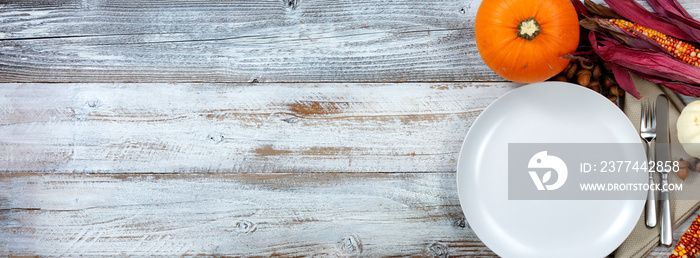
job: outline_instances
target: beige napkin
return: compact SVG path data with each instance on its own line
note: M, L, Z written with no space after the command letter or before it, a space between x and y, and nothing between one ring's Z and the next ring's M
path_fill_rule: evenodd
M639 132L640 125L641 105L641 101L655 101L658 95L663 93L668 97L669 103L669 122L672 146L670 156L672 160L677 160L680 158L688 159L688 156L678 144L676 122L681 111L685 105L681 99L674 93L665 88L658 85L633 76L633 79L637 89L642 95L642 99L638 100L629 94L626 95L623 108L625 113ZM634 229L630 235L615 252L615 257L643 257L649 254L653 249L659 245L660 237L660 226L650 229L645 226L644 214L642 213ZM673 228L675 229L697 210L700 206L700 201L684 200L674 200L674 192L671 192L671 213ZM678 183L683 182L683 190L693 192L700 196L700 174L692 171L689 176L685 181L680 180L674 173L669 174L669 183ZM673 246L668 248L669 252L673 250L678 240L675 239ZM661 182L658 178L656 182Z

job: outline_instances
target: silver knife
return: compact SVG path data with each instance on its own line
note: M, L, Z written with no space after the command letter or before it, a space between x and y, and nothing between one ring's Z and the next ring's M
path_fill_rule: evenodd
M671 220L670 201L668 187L668 175L671 168L666 166L666 161L670 161L669 154L669 140L668 101L665 95L662 94L657 97L656 104L656 112L657 132L655 148L655 155L657 164L664 164L661 166L654 166L660 173L662 178L660 194L660 206L661 220L660 227L661 231L660 236L661 244L665 246L671 246L673 241L672 232Z

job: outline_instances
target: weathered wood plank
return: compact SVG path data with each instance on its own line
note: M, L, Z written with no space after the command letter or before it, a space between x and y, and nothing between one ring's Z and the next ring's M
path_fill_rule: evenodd
M497 81L503 80L486 67L478 54L474 39L473 23L480 0L448 1L444 0L419 2L403 0L319 1L275 0L259 1L135 1L65 0L61 1L6 1L0 4L0 82L310 82L394 82ZM700 3L692 0L681 0L681 4L695 17L700 17Z
M461 144L470 125L485 107L498 97L514 88L517 84L453 83L389 83L385 84L6 84L0 85L0 171L11 172L330 172L453 172Z
M346 82L475 81L502 80L487 68L479 57L473 37L473 22L479 2L470 0L458 1L429 1L419 2L403 0L322 1L273 0L261 1L131 1L68 0L64 1L4 1L0 6L0 82L252 82Z
M0 175L0 240L0 255L168 255L285 255L360 255L367 256L410 255L489 256L494 254L479 241L465 222L457 197L453 173L309 173L305 174L116 174L108 175L90 174ZM667 257L670 249L658 247L650 257ZM674 230L674 237L679 238L687 224Z
M253 256L264 255L301 256L324 255L334 256L357 255L374 257L383 256L462 256L493 255L467 227L458 201L454 173L308 173L304 174L124 174L112 175L88 174L0 175L0 240L0 255L35 255L46 256L69 255L240 255Z

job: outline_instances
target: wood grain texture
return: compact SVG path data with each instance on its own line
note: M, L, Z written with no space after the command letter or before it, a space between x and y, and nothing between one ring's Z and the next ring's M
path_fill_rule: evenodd
M314 173L284 174L0 174L0 240L0 255L85 256L125 255L130 256L157 255L162 256L185 255L233 256L380 256L485 257L494 255L471 231L462 213L457 195L454 173ZM649 257L668 257L669 248L657 247ZM674 230L674 238L679 238L690 221Z
M485 66L479 57L473 37L473 22L479 2L471 0L449 1L445 0L416 2L404 0L318 1L284 0L249 1L138 1L65 0L61 1L3 1L0 7L0 82L300 82L370 82L481 81L502 80Z
M331 1L272 0L260 1L200 1L178 0L169 1L127 0L112 1L94 0L63 0L59 1L0 1L0 82L290 82L434 82L457 81L503 81L485 65L476 50L473 25L480 0L395 1L389 0ZM692 0L681 0L681 4L695 17L700 17L700 4Z
M473 38L473 22L480 0L394 1L388 0L330 1L274 0L256 1L31 0L25 1L0 1L0 82L30 82L17 84L0 84L0 255L85 256L205 255L210 256L493 256L467 226L459 206L453 172L459 146L470 125L486 105L515 86L502 81L481 62ZM694 17L700 17L700 1L680 0ZM667 256L671 251L657 247L651 257ZM683 225L673 235L681 236Z
M109 173L132 172L257 172L454 172L458 152L468 128L481 111L499 96L514 88L517 84L453 83L383 84L54 84L0 84L0 172L100 172Z
M176 255L315 256L436 256L493 256L467 226L458 201L454 173L307 173L303 174L204 174L197 175L169 174L142 174L88 175L84 174L0 175L0 240L0 255L78 256L115 255L137 256L150 255L171 256Z

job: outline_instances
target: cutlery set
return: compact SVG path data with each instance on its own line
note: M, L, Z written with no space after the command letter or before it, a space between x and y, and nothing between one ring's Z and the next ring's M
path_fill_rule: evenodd
M650 169L654 168L657 161L669 161L669 144L668 101L665 95L659 95L655 103L643 102L642 106L640 130L640 135L647 144L647 156ZM670 206L670 202L668 186L668 175L670 170L665 168L657 170L661 176L660 199L660 228L661 226L660 241L663 246L671 246L673 241L672 234ZM655 188L650 186L655 185L654 173L649 173L649 191L647 195L645 222L647 227L652 228L657 225L657 210ZM653 158L652 156L652 143L655 139Z

